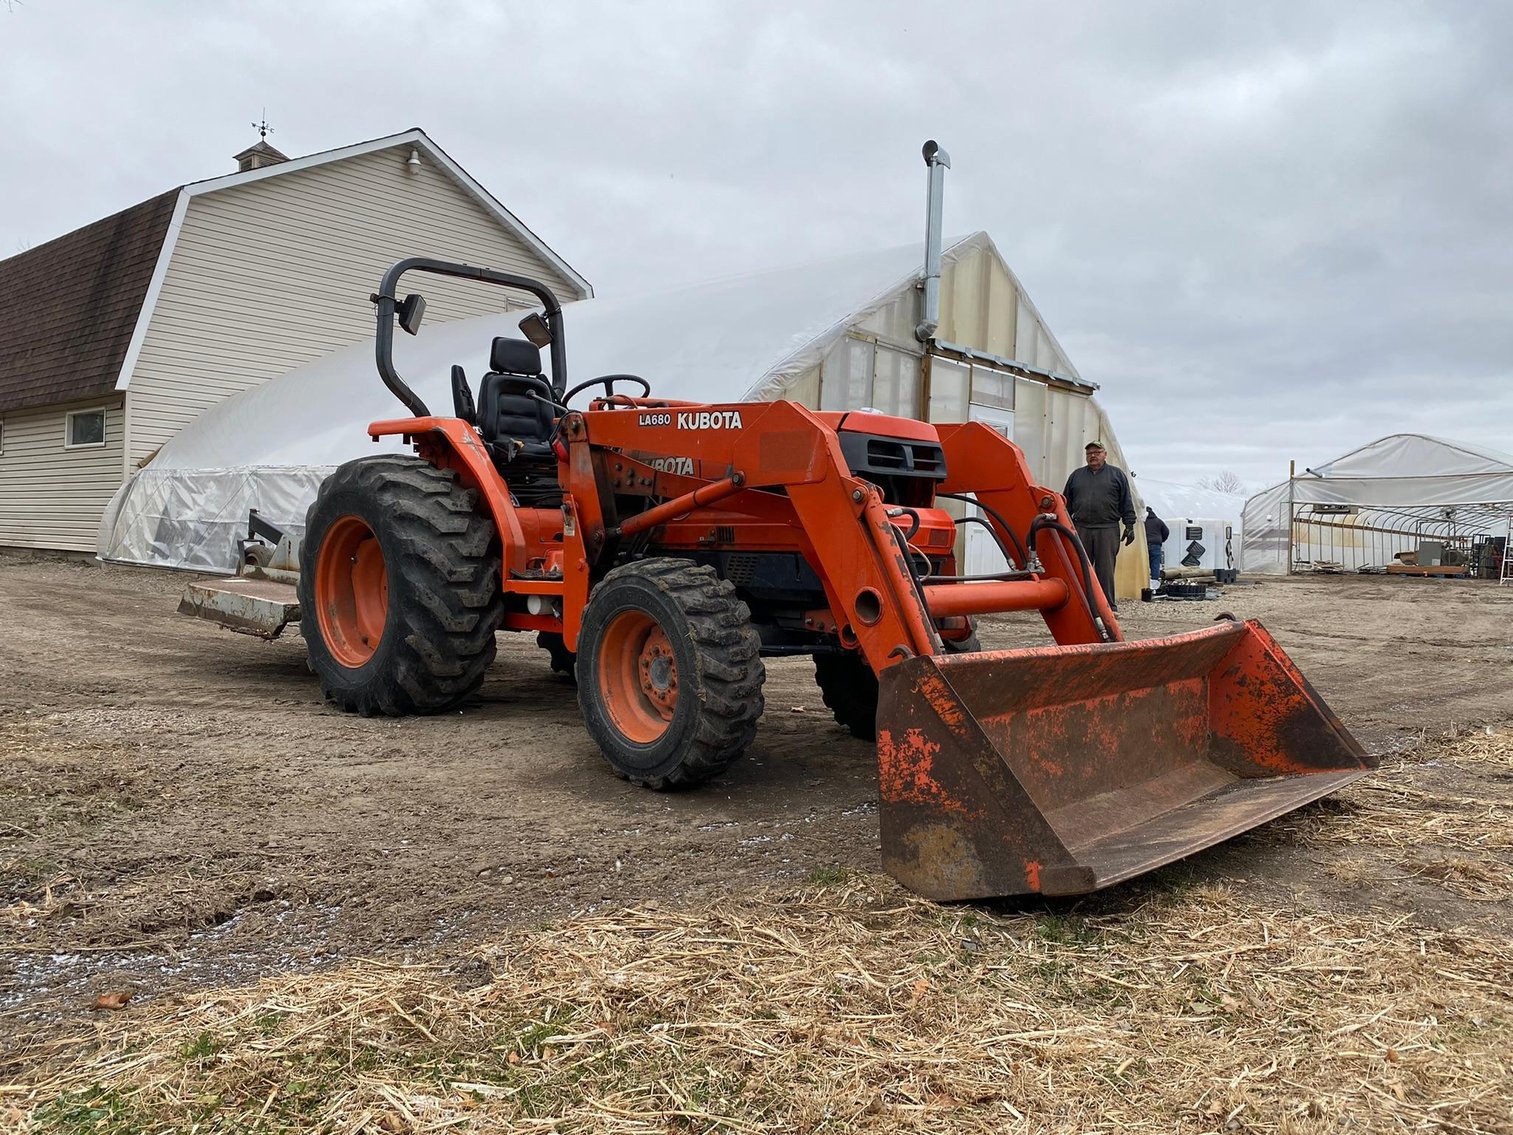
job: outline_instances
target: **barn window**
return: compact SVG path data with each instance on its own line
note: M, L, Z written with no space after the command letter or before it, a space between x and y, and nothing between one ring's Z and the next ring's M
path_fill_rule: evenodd
M65 448L102 446L106 443L105 422L105 411L101 409L72 412L66 415Z

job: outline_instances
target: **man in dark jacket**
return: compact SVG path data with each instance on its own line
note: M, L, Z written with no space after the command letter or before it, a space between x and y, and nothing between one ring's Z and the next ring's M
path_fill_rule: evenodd
M1114 585L1114 568L1119 539L1119 524L1123 526L1122 540L1125 545L1133 543L1135 515L1133 501L1127 477L1121 469L1106 463L1106 451L1100 442L1092 441L1085 446L1086 466L1073 471L1066 484L1063 494L1078 534L1094 566L1095 574L1111 608L1117 612Z
M1163 561L1163 546L1169 535L1169 528L1150 506L1147 506L1147 515L1144 520L1150 565L1150 579L1159 585L1161 577L1160 572Z

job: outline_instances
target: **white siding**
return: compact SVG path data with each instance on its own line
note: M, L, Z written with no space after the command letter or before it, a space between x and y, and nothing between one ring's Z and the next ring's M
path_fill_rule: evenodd
M399 259L422 254L540 278L565 301L579 297L575 288L423 155L419 171L407 172L407 145L192 197L130 385L132 465L138 464L200 412L229 395L373 334L373 308L368 299L386 268ZM497 288L414 272L400 286L426 294L428 324L500 310L507 295Z
M122 480L124 417L119 394L107 398L0 414L3 425L3 449L0 453L0 545L7 546L94 552L102 512ZM70 410L106 409L106 444L98 447L65 448L65 419Z

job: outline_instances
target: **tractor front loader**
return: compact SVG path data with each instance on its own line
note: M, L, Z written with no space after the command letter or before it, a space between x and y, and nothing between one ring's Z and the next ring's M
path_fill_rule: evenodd
M983 424L936 425L867 412L818 413L791 402L701 404L657 399L644 379L616 374L568 388L562 312L546 287L524 277L415 258L391 267L377 292L379 374L414 416L371 424L373 438L400 434L417 452L350 461L328 478L310 512L300 553L299 604L312 665L332 701L360 714L429 713L455 705L479 687L499 630L534 632L558 669L574 669L586 728L617 775L655 790L692 786L719 774L750 745L763 707L764 656L812 655L822 696L840 723L878 746L883 862L909 888L934 899L1089 892L1187 855L1332 791L1374 765L1258 623L1230 623L1150 642L1125 643L1057 493L1034 483L1020 449ZM453 368L453 414L434 416L393 369L392 322L414 333L424 301L397 298L397 281L412 269L526 289L544 305L520 324L528 339L496 338L476 398L461 368ZM1009 570L975 578L957 568L957 521L942 506L946 499L970 500L1002 550ZM1057 645L1010 651L978 650L972 620L985 613L1038 610Z

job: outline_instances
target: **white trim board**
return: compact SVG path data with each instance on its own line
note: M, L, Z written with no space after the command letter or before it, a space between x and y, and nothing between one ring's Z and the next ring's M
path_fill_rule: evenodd
M82 407L74 410L64 411L63 449L70 450L104 448L108 445L108 418L111 407L107 405ZM101 414L101 440L97 442L75 443L70 442L71 421L80 414Z
M167 273L187 209L190 195L187 188L180 190L170 222L161 247L154 271L143 299L123 363L114 387L117 392L126 390L147 334L151 318Z
M186 185L185 191L194 196L248 184L253 182L383 150L408 145L426 154L491 215L550 263L564 276L584 292L583 298L591 298L594 292L588 282L465 171L417 126L401 133L258 168Z
M529 246L583 292L582 298L592 298L594 292L590 284L459 166L418 127L404 132L255 169L182 186L114 388L118 392L129 390L131 376L146 337L151 319L180 234L190 198L391 148L408 145L424 153L492 217Z

